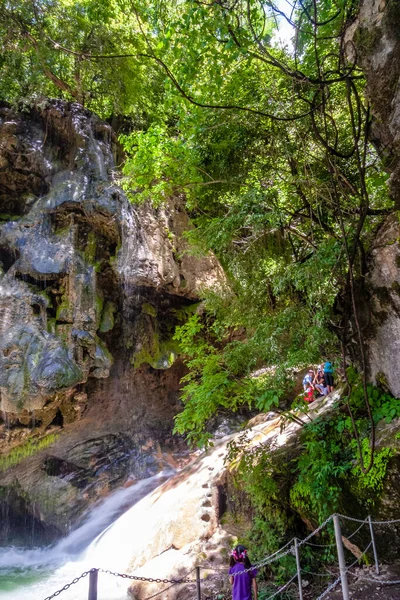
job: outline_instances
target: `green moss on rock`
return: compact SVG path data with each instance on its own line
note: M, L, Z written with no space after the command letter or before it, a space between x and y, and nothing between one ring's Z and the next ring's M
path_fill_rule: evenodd
M26 458L55 443L58 437L58 434L49 434L40 439L36 439L30 438L20 445L14 448L4 455L0 456L0 471L4 471L11 467L16 465Z
M148 303L143 303L142 308L142 313L143 313L155 318L157 317L157 312L156 308L152 305Z
M73 321L72 311L72 307L68 296L64 295L63 294L61 304L57 307L56 316L56 321L62 321L68 323L72 323Z
M162 369L162 370L170 368L178 356L179 352L179 345L175 340L171 339L160 342L157 336L154 335L152 347L144 347L132 355L131 362L136 369L143 364L148 364L155 369Z
M102 313L99 327L99 331L103 333L110 331L113 329L115 323L114 314L117 310L115 304L112 302L108 301L105 305Z

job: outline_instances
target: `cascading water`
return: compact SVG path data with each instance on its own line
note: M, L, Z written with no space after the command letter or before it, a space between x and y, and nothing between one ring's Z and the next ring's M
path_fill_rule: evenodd
M197 300L199 291L215 280L216 266L213 260L182 257L185 246L178 241L189 222L178 198L163 208L130 205L113 178L115 143L110 127L77 105L53 100L32 109L32 115L15 113L12 108L0 107L1 158L8 167L2 170L0 212L12 217L0 223L0 450L5 456L0 495L2 545L23 544L25 549L0 548L0 596L10 599L42 600L89 567L110 566L110 559L119 556L115 569L123 570L122 546L111 522L144 493L140 484L120 493L112 495L118 509L106 503L91 512L92 517L56 546L27 550L28 545L44 546L75 522L86 506L133 475L137 480L154 473L166 463L181 465L182 440L172 438L173 418L179 408L179 380L184 373L173 338L174 327L186 317L184 309ZM69 598L87 597L87 580L71 589ZM128 525L126 556L132 552L130 545L138 517ZM126 581L122 581L121 586L124 598Z
M0 597L9 600L42 600L64 586L82 573L94 567L122 571L127 570L134 548L134 541L138 529L145 525L145 516L140 513L140 500L152 491L172 475L172 471L163 471L157 475L140 481L131 487L118 490L98 506L93 508L81 526L59 542L51 547L26 550L13 547L0 548ZM104 575L99 586L99 600L123 600L127 597L126 593L127 585L126 580ZM88 588L88 578L84 578L63 593L63 600L82 600L87 598Z

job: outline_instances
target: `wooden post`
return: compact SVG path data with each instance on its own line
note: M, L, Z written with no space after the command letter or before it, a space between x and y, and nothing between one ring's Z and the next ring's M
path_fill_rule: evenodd
M298 579L299 595L299 600L303 600L302 586L301 571L300 560L298 543L297 542L297 538L294 538L294 548L296 560L297 572Z
M376 547L375 540L375 538L372 523L371 516L368 516L368 520L370 529L371 538L373 551L375 564L376 574L380 576L380 571L379 564Z
M88 600L97 600L98 580L98 569L92 569L89 574L89 587Z
M196 580L197 596L197 600L201 600L201 592L200 573L200 567L196 567Z
M338 558L341 580L343 600L349 600L349 593L347 577L347 572L342 541L340 524L338 515L333 515L333 519Z

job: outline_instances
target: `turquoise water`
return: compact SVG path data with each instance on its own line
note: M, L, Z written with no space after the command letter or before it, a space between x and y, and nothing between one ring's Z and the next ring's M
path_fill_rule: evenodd
M140 511L140 500L156 488L172 474L164 472L140 482L126 489L119 490L91 511L81 526L55 545L45 548L27 549L11 547L0 548L0 598L6 600L43 600L91 568L102 568L120 572L127 572L131 558L134 553L134 532L144 519ZM130 581L103 573L99 573L98 584L98 600L128 600L127 590ZM88 600L89 575L58 595L61 600Z

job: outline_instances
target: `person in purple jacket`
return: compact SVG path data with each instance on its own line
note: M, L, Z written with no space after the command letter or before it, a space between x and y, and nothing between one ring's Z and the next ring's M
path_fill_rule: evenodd
M257 583L255 578L257 574L257 569L253 568L248 557L246 548L242 545L237 545L231 553L229 574L232 587L232 600L252 600L252 589L253 591L253 600L257 600Z

